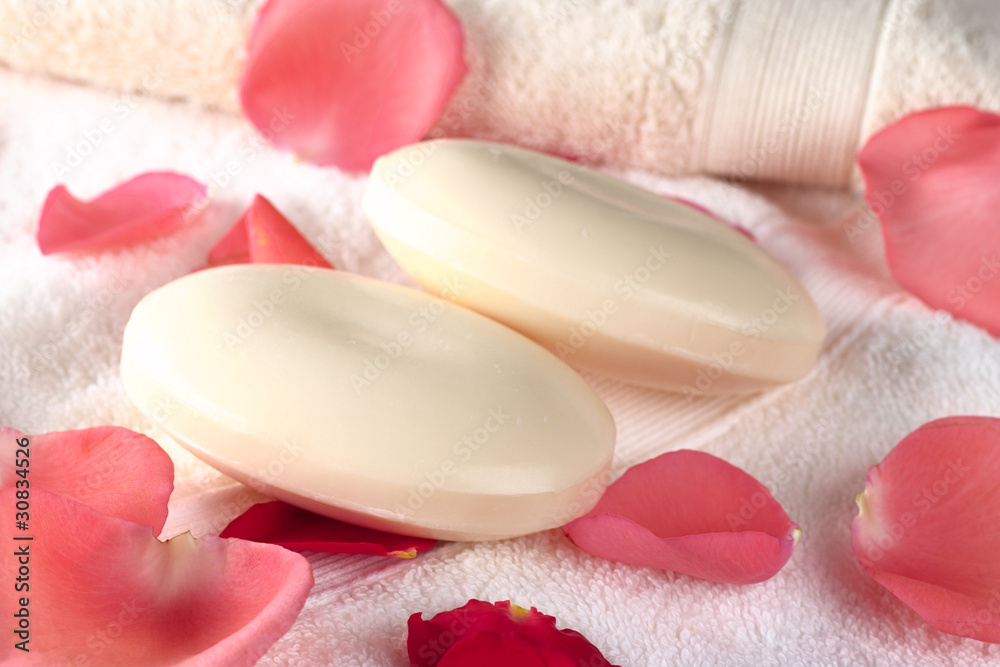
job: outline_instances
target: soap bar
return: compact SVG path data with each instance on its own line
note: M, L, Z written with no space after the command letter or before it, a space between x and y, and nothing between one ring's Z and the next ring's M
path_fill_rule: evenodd
M325 268L278 265L236 265L195 272L148 294L135 308L125 330L121 366L124 387L131 400L171 437L217 469L272 496L314 512L380 530L440 539L482 540L508 537L556 527L590 510L604 490L614 446L615 424L603 402L571 368L525 337L481 315L423 292Z
M801 378L813 368L827 330L811 297L791 274L745 235L700 211L596 171L554 157L511 146L474 140L442 139L405 147L377 159L362 197L365 210L385 248L416 281L432 293L441 294L448 288L443 276L461 274L465 287L454 299L531 337L572 365L638 385L696 395L755 391Z

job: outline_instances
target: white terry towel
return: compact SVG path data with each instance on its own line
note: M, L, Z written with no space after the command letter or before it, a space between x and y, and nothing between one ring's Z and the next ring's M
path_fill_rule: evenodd
M840 187L852 183L854 155L865 139L888 122L917 109L961 102L1000 112L1000 12L990 0L704 0L447 0L466 27L469 75L442 116L438 128L446 134L498 139L612 166L640 168L664 174L706 173L746 180L770 180ZM0 0L0 63L120 89L149 90L160 95L187 98L237 112L236 90L246 39L262 0Z
M797 383L752 396L693 400L587 376L612 411L619 429L615 471L681 446L708 451L740 466L766 484L805 531L788 564L773 580L753 586L729 586L593 558L570 545L557 530L499 542L444 544L411 561L339 555L311 555L317 582L297 623L259 664L405 667L406 617L454 608L473 598L533 606L589 637L614 663L631 667L781 665L991 665L1000 660L1000 646L942 635L858 570L849 543L849 528L866 471L908 432L933 418L961 414L1000 415L1000 344L982 330L930 311L887 279L877 228L865 221L851 195L773 188L755 193L710 179L677 180L631 170L626 176L643 186L711 206L725 217L752 230L762 245L798 277L817 302L831 330L814 374ZM371 232L358 205L365 178L307 165L267 148L247 155L255 134L241 118L180 102L125 96L0 70L0 423L33 433L114 423L148 432L162 442L176 463L176 485L164 538L191 529L196 536L217 531L258 497L164 440L123 394L118 367L122 331L132 308L145 293L195 268L257 191L271 199L337 267L396 282L407 282ZM215 184L214 217L205 224L146 244L79 258L41 256L33 239L39 211L47 191L63 179L75 194L87 198L141 171L174 169ZM53 164L104 119L114 127L65 179L56 177ZM233 159L241 169L229 183L219 177Z

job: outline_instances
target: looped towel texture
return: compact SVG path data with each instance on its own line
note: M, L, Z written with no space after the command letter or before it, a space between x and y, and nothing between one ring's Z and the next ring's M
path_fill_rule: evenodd
M858 183L853 157L865 139L892 120L921 108L964 103L1000 112L1000 16L980 0L840 0L836 3L801 0L560 0L448 0L466 30L469 74L432 131L436 136L473 136L510 142L610 166L639 168L668 175L705 173L743 181L760 180L839 187ZM237 90L246 39L263 0L0 0L0 25L8 26L0 41L0 60L17 69L40 71L101 86L183 98L238 112Z

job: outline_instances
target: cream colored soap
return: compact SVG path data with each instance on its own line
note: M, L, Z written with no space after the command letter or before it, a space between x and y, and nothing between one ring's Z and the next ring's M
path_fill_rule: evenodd
M553 157L510 146L470 140L438 140L401 148L375 162L362 204L384 246L411 276L429 291L440 294L448 289L444 276L462 275L463 287L454 300L514 328L541 343L569 363L631 383L695 395L753 391L801 378L814 366L826 329L816 306L795 278L747 237L704 213L598 172Z
M293 266L243 265L211 269L186 276L149 294L136 307L125 330L121 369L125 390L137 406L190 451L223 472L270 495L321 514L378 529L443 539L482 540L508 537L559 526L590 509L603 490L614 447L615 425L604 404L575 372L537 344L486 317L419 291L337 271ZM442 276L461 292L463 277Z

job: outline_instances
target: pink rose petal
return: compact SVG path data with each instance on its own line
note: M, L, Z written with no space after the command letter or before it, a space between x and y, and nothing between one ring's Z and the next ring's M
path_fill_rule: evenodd
M471 600L463 607L439 613L429 620L423 620L420 613L412 614L408 621L407 651L413 667L442 667L462 665L540 665L552 667L567 665L586 665L596 667L613 667L581 633L569 629L557 630L555 618L541 613L534 607L528 610L505 601L493 604L478 600Z
M264 196L257 195L250 206L217 244L211 250L208 257L208 266L244 263L256 263L297 264L329 268L334 268Z
M30 650L26 655L14 648L10 632L0 647L0 662L6 663L16 656L22 664L39 664L252 666L293 624L313 584L311 566L303 556L275 546L207 536L196 540L187 533L163 543L153 537L148 527L103 514L84 505L41 490L31 490L30 530L13 535L13 521L4 522L4 545L28 548L29 590L16 593L14 585L18 569L10 564L0 572L0 599L9 627L23 595L29 598ZM15 516L15 489L0 489L0 507L5 517ZM31 542L11 539L31 535Z
M357 526L318 515L280 501L272 501L254 505L228 525L219 536L226 538L233 537L258 542L274 544L298 551L305 550L334 553L344 553L411 558L435 545L435 540L398 535Z
M229 229L226 233L210 250L208 256L207 267L221 266L230 264L253 263L250 247L250 236L246 219L249 212L249 208Z
M859 513L852 523L852 547L863 569L934 627L947 633L1000 644L1000 431L1000 419L988 417L951 417L929 422L904 438L879 464L869 469L864 492L858 496Z
M897 283L930 305L985 328L994 336L1000 336L1000 280L995 280L1000 263L1000 116L963 106L922 111L905 117L871 137L857 157L866 182L865 197L881 221L889 267Z
M140 175L107 191L91 201L79 201L61 184L50 191L42 209L37 236L38 245L43 254L70 251L93 251L150 240L170 231L182 223L192 204L207 193L205 186L184 175L168 172L153 172Z
M10 453L0 461L0 486L36 489L42 489L83 503L103 513L115 516L152 528L155 535L162 531L167 515L167 503L173 488L174 467L171 459L155 441L141 434L117 426L102 426L92 428L28 436L27 457L17 456L28 461L27 470L15 466L15 449L22 449L24 434L12 428L0 428L0 451Z
M564 526L565 534L585 551L605 559L678 572L713 581L728 583L757 583L773 577L789 559L800 530L762 484L740 469L710 454L686 449L667 453L633 467L611 485L590 513Z
M367 170L378 156L424 137L467 70L463 58L463 35L460 23L441 0L269 0L260 13L248 43L248 54L240 88L241 103L248 118L269 141L315 163L353 170Z

